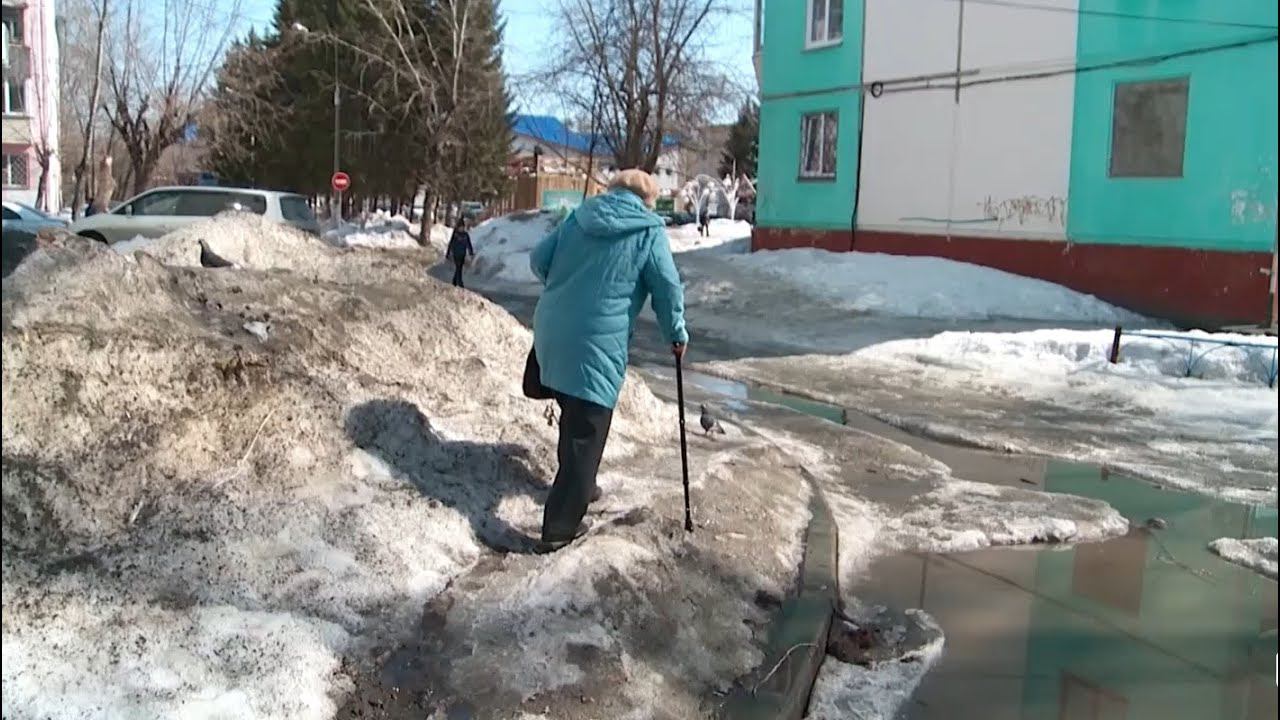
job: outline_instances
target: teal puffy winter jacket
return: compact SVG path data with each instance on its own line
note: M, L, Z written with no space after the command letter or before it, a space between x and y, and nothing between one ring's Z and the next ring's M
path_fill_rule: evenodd
M648 210L639 197L629 191L618 189L586 200L531 252L531 270L545 285L534 315L535 346L543 384L553 390L609 408L615 407L628 363L628 348L636 318L649 296L660 328L669 343L686 343L688 339L684 321L683 290L662 219Z

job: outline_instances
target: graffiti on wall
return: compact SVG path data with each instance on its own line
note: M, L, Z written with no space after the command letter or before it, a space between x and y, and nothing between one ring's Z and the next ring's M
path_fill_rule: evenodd
M1002 224L1015 222L1021 226L1031 222L1047 223L1063 227L1066 223L1067 203L1066 198L1054 196L1046 197L1030 195L998 200L990 196L979 204L985 219Z
M1230 198L1231 221L1233 225L1244 225L1265 222L1271 219L1274 214L1274 208L1254 191L1242 189L1231 191Z

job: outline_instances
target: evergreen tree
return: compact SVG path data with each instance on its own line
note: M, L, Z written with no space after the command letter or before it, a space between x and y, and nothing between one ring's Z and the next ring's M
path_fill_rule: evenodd
M336 82L342 95L340 148L341 168L352 176L355 196L407 199L424 185L432 197L445 200L493 199L503 191L510 138L509 104L500 52L502 29L494 0L278 0L273 32L266 38L251 37L229 53L214 96L210 148L215 170L229 179L319 195L327 194L333 163L333 90Z
M735 170L738 175L744 174L752 178L756 177L759 133L759 106L754 99L749 99L741 106L737 121L732 125L724 147L719 172L722 177L734 174Z

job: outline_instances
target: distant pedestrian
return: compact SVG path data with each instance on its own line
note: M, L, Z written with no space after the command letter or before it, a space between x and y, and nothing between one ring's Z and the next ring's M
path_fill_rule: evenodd
M459 219L454 229L449 242L446 254L455 264L455 271L452 283L455 287L463 288L463 268L469 255L473 259L475 255L469 234L466 229L466 223L465 219Z
M709 206L704 204L704 206L700 209L698 221L699 225L699 232L701 236L709 237L709 233L710 213Z

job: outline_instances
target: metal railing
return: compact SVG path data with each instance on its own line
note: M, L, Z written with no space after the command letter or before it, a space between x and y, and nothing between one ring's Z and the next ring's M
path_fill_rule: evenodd
M1196 368L1205 357L1215 351L1230 347L1270 351L1271 358L1269 367L1264 374L1270 388L1274 388L1277 380L1280 346L1208 337L1148 331L1123 331L1122 327L1116 326L1113 340L1108 359L1111 364L1117 364L1120 359L1121 336L1127 334L1134 337L1142 337L1162 340L1177 348L1176 343L1187 343L1187 352L1184 368L1186 377L1192 377ZM1212 345L1207 349L1197 353L1197 345Z

